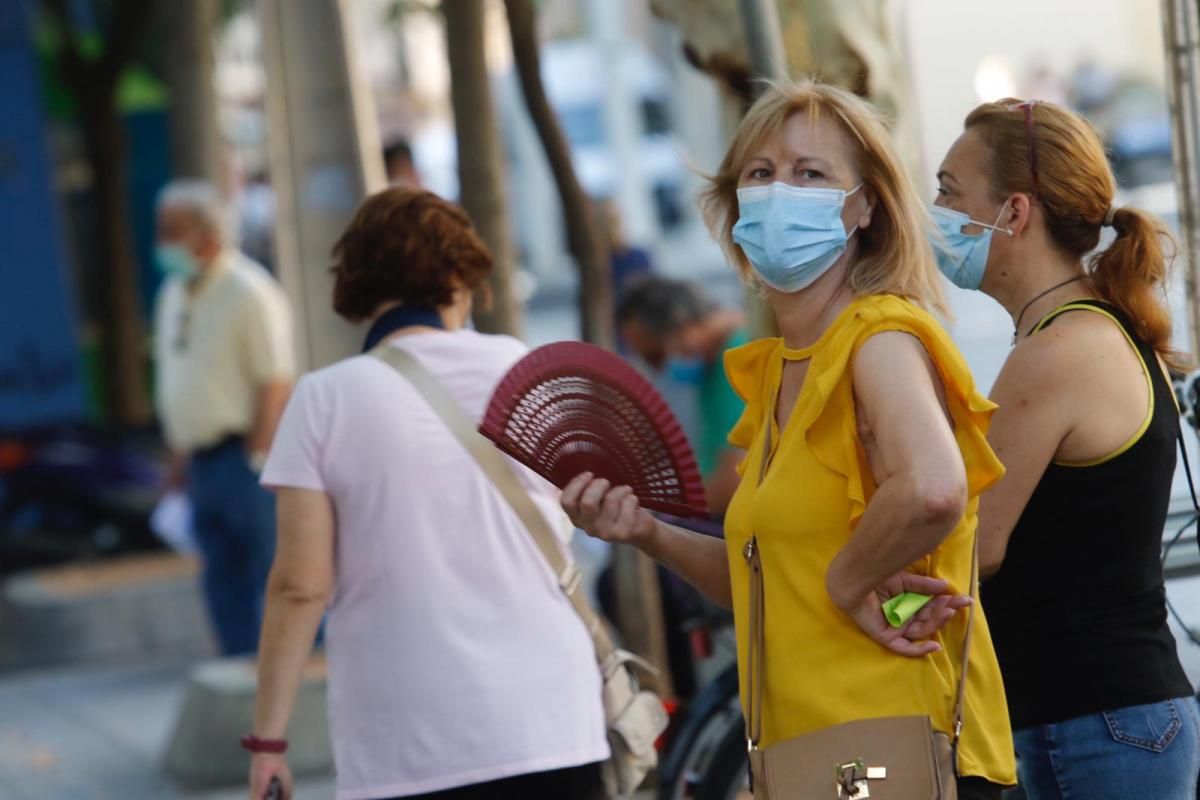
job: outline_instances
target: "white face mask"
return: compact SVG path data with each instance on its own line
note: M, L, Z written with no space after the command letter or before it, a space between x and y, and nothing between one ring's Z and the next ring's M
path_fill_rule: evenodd
M849 239L857 230L857 225L847 233L841 217L845 199L861 189L861 183L850 190L794 187L782 182L738 189L739 218L733 229L733 239L740 246L761 280L781 292L798 292L811 285L836 264L845 251Z

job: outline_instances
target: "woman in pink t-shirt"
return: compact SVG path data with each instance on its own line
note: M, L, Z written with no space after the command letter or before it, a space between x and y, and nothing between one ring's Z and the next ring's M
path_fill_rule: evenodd
M339 800L415 797L445 800L526 797L589 800L604 797L599 765L608 756L599 676L591 640L523 526L481 469L411 385L380 359L359 354L301 378L281 422L261 481L278 492L278 545L268 588L259 666L259 690L254 730L244 743L252 751L251 798L261 798L276 775L289 798L292 778L281 752L303 666L324 613L329 671L329 710ZM462 210L423 190L393 188L367 199L335 249L334 308L349 321L372 321L364 351L382 343L403 349L428 369L466 413L479 420L498 380L526 351L516 339L465 330L473 293L484 286L493 261ZM572 528L557 506L557 491L527 471L519 470L531 497L565 541Z

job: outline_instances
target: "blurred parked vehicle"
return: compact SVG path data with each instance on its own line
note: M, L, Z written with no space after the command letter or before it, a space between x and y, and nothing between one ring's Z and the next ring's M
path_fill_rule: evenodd
M149 528L148 519L163 489L165 470L161 456L148 446L84 427L68 427L0 436L0 576L29 568L97 559L118 554L162 549L163 545Z

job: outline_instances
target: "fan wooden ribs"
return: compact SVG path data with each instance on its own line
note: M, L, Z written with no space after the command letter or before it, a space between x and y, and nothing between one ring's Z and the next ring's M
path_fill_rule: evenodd
M561 488L578 475L587 471L616 485L630 485L644 508L684 517L708 517L704 486L691 448L684 431L655 388L617 356L592 345L568 341L538 348L517 363L498 385L479 430L502 450Z

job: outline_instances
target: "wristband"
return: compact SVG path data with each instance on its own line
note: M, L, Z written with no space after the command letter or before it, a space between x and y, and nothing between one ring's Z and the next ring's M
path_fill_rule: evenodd
M266 739L260 738L252 734L245 734L240 741L242 748L249 752L257 754L261 753L282 754L286 752L288 748L288 743L286 739Z

